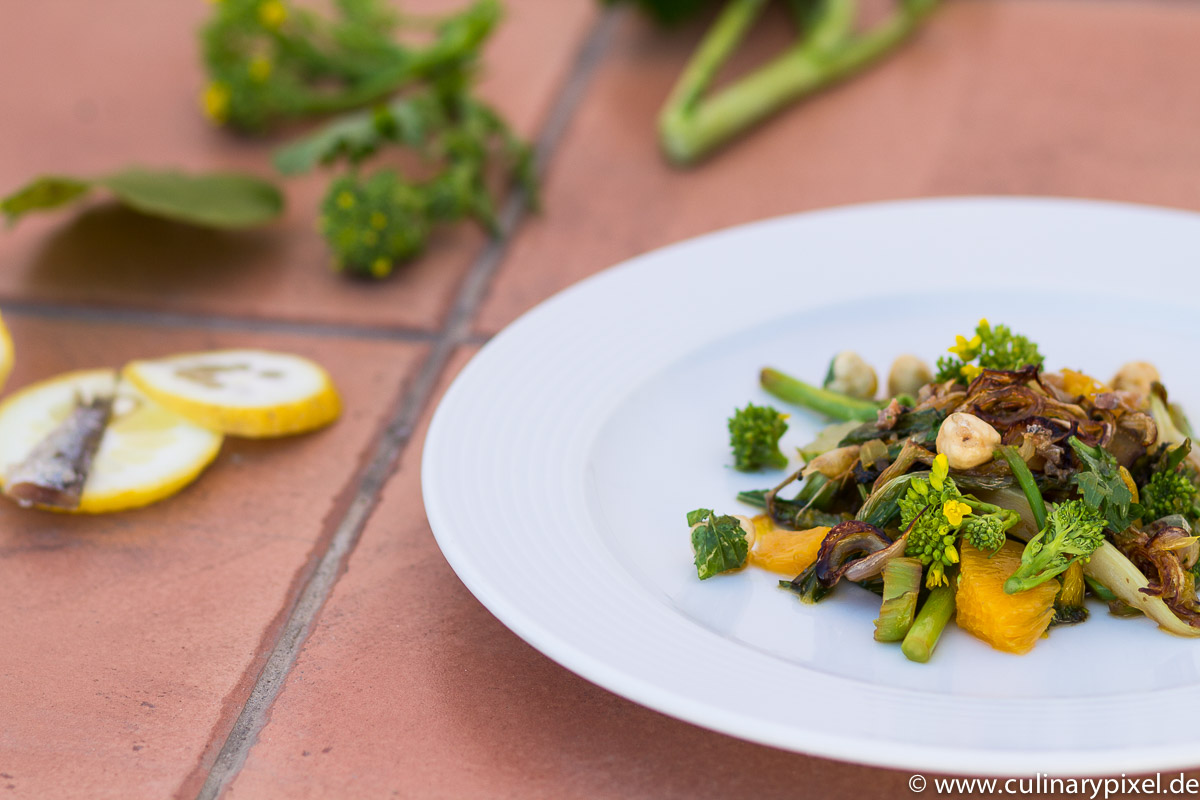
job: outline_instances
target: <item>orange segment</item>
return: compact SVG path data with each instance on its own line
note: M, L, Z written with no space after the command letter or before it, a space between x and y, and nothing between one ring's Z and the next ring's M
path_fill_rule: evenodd
M1019 567L1023 545L1010 540L991 558L964 542L960 552L961 564L956 598L958 626L1000 650L1020 654L1028 652L1047 629L1053 616L1053 603L1060 584L1053 580L1026 591L1011 595L1004 593L1003 584Z
M818 527L802 531L791 531L777 528L769 517L760 514L754 518L755 540L749 551L749 563L767 570L793 577L804 571L816 561L821 543L830 527Z

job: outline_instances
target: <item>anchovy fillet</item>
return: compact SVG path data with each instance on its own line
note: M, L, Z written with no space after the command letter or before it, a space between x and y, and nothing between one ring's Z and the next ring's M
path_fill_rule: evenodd
M87 402L79 401L69 416L40 442L19 465L12 469L8 475L6 493L23 507L36 506L64 510L78 509L92 463L112 414L114 396L95 397Z

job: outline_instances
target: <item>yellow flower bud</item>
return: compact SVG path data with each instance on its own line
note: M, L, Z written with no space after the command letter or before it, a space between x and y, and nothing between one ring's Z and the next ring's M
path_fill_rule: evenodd
M230 98L230 91L225 85L219 82L213 82L206 87L201 98L204 111L209 118L218 123L224 122L228 117Z
M249 63L248 71L252 79L260 83L264 82L270 77L272 70L272 63L269 57L262 55L256 55Z
M287 8L281 0L267 0L258 7L258 18L260 23L265 27L273 30L279 28L287 18L288 14Z
M386 258L380 257L375 260L371 265L370 271L373 276L381 279L390 275L392 271L392 264Z

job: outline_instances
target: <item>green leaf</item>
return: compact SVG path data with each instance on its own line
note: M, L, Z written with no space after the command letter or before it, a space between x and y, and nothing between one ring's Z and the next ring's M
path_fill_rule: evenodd
M1075 437L1070 437L1069 442L1084 468L1073 476L1073 481L1082 493L1084 503L1104 516L1109 527L1116 532L1125 531L1140 512L1140 508L1134 503L1132 494L1122 478L1116 458L1101 448L1088 446Z
M68 204L83 196L90 190L91 184L87 181L65 176L43 176L28 184L0 201L0 209L5 215L10 224L15 223L23 215L32 211L55 209Z
M125 204L143 213L191 224L219 228L238 228L258 226L274 220L282 213L284 202L280 191L271 183L251 176L234 173L211 173L192 175L175 171L155 171L133 168L94 181L111 191Z
M739 520L732 516L715 517L710 509L698 509L687 514L688 523L692 526L692 544L698 576L703 580L729 570L737 569L745 563L749 547Z
M131 168L108 176L92 179L58 176L41 177L0 201L0 208L12 222L30 211L56 209L79 199L93 187L107 188L124 204L142 213L195 225L219 228L237 228L257 226L272 221L280 215L284 206L283 196L273 184L251 176L234 173L207 173L194 175L170 170L161 171Z
M449 122L442 99L432 93L421 93L369 111L347 115L334 121L315 132L277 150L273 159L276 168L285 175L300 174L342 158L357 164L374 154L385 144L394 142L417 148L435 131L445 129Z

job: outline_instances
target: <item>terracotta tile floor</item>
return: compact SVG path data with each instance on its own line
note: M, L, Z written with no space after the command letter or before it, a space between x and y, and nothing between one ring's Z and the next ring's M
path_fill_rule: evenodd
M427 258L381 286L347 282L329 273L311 211L321 179L290 183L291 212L279 227L247 237L206 234L141 219L105 206L27 221L0 236L0 303L19 345L14 387L61 371L179 350L245 344L295 350L329 364L345 394L347 413L334 429L273 444L230 441L207 475L175 499L143 511L91 520L0 510L0 798L716 797L905 797L906 774L844 765L746 744L678 722L620 699L558 667L508 632L459 583L436 548L422 510L418 474L422 435L438 396L484 338L551 293L622 258L692 235L759 217L836 204L932 194L1001 193L1083 195L1200 209L1200 84L1187 78L1200 66L1200 6L1171 0L950 0L916 44L876 71L790 111L698 170L666 168L652 141L654 114L700 30L654 33L631 13L598 13L592 0L508 0L510 19L489 50L484 90L542 146L546 167L544 212L518 220L498 246L466 228L440 238ZM12 7L0 38L0 189L47 171L95 173L131 161L261 169L272 142L233 139L206 127L194 109L200 84L193 34L204 4L141 0L46 0ZM458 4L449 0L414 0L406 7L426 10ZM781 38L768 28L752 37L763 50Z

